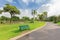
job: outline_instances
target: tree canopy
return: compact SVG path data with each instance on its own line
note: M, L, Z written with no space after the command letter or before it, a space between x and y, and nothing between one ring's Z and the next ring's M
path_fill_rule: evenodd
M9 12L11 15L12 16L15 14L20 14L20 9L19 11L16 7L9 4L6 4L4 8L3 7L4 11L5 12Z

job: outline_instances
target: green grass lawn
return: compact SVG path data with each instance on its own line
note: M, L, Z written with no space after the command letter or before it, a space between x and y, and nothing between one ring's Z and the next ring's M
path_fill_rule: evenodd
M19 30L18 27L23 24L19 23L16 23L14 24L0 24L0 40L9 40L11 38L21 34L21 32L16 31ZM36 22L34 23L22 23L24 24L28 24L29 25L31 30L33 30L34 29L42 26L46 23L44 22Z
M59 25L60 25L60 22L56 23Z

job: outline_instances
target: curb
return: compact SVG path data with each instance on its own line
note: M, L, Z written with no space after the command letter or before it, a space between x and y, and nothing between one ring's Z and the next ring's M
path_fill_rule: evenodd
M17 39L22 37L35 31L39 29L41 29L45 26L46 26L47 23L44 23L46 24L41 27L35 29L26 33L15 37L10 39L11 40L17 40Z

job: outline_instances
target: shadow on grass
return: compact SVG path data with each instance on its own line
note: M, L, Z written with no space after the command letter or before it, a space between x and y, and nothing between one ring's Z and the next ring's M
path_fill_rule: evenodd
M15 30L11 32L17 33L21 32L23 32L19 30Z

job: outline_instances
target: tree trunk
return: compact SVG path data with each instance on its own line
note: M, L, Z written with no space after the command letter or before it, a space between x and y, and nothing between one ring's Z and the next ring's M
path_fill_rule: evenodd
M12 13L11 16L10 23L13 21L11 20L12 18Z
M33 15L33 23L35 20L35 15Z

